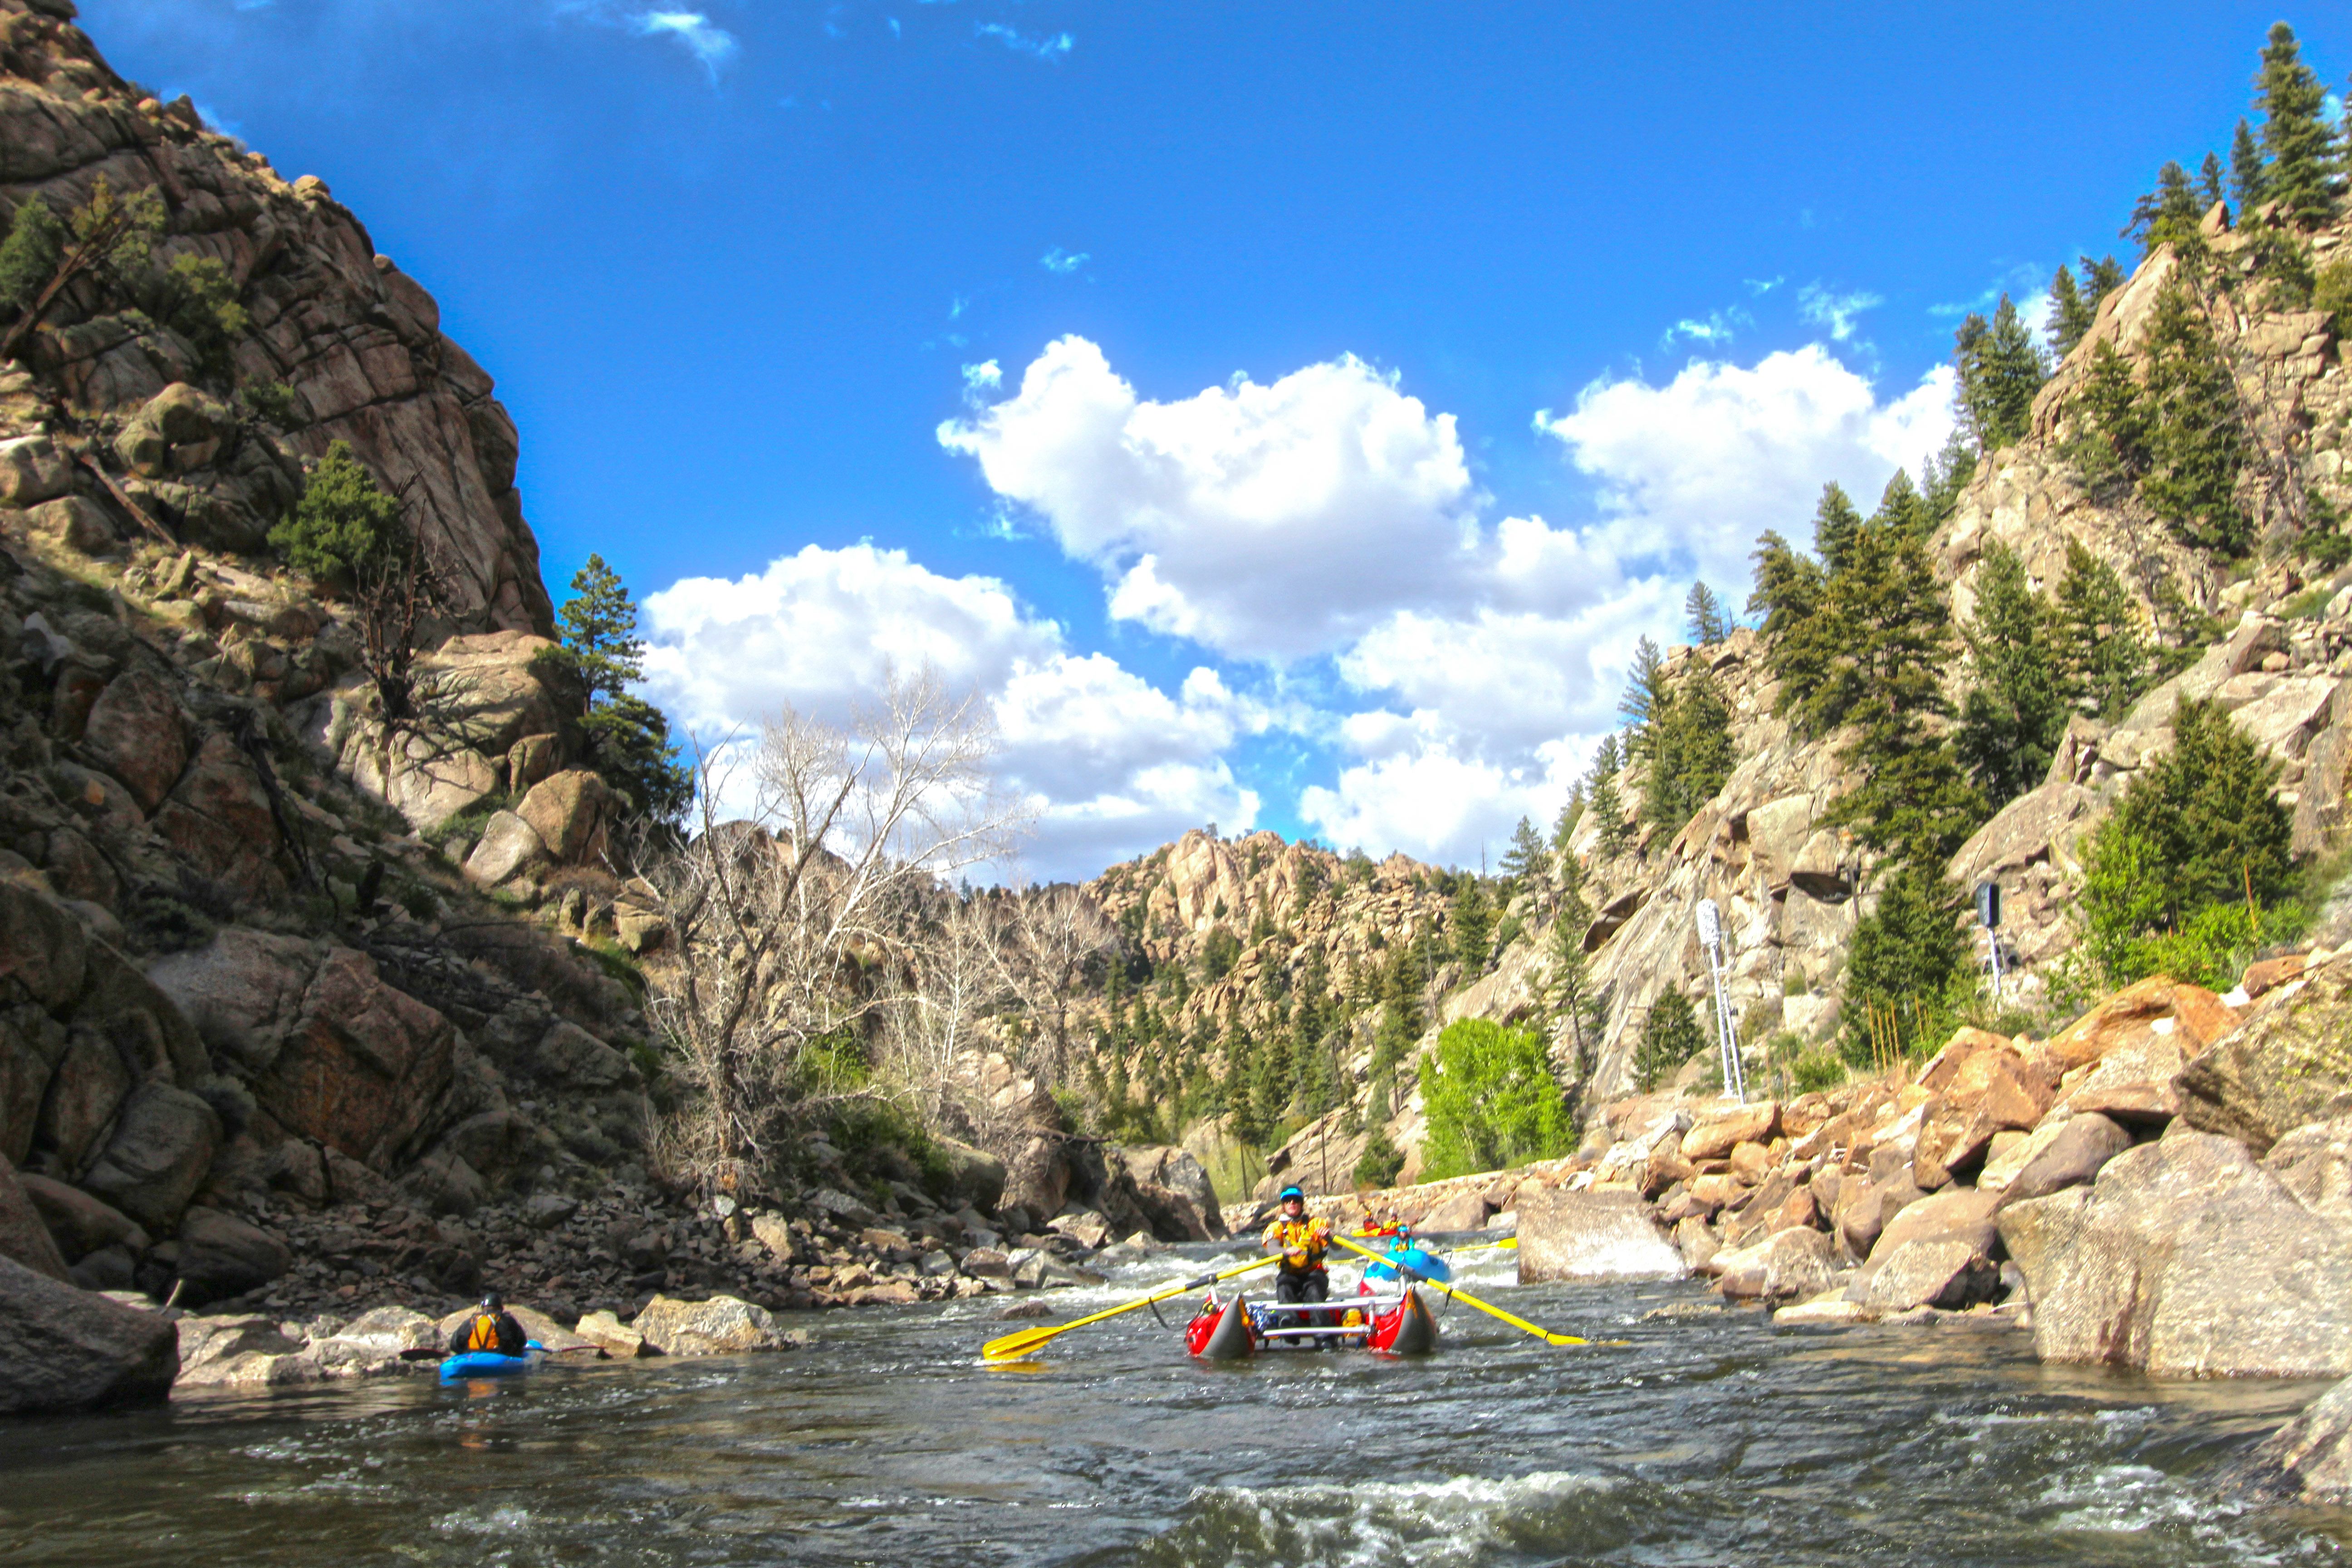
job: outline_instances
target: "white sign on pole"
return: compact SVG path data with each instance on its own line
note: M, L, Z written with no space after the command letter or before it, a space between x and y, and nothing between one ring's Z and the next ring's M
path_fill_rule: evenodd
M1714 1007L1724 1091L1739 1101L1745 1101L1744 1074L1728 999L1726 977L1725 945L1720 910L1712 899L1701 899L1696 909L1697 932L1708 960L1713 984Z

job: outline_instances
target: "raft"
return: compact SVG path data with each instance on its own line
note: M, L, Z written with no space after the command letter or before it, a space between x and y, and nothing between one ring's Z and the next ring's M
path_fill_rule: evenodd
M479 1378L509 1376L530 1372L537 1365L541 1356L529 1352L521 1356L510 1356L493 1352L472 1352L454 1354L442 1361L439 1367L440 1382L450 1383Z
M1199 1360L1240 1361L1273 1346L1361 1348L1390 1355L1423 1355L1435 1349L1439 1336L1437 1321L1418 1287L1408 1284L1398 1296L1365 1295L1327 1302L1252 1305L1240 1293L1222 1302L1212 1294L1185 1329L1188 1352Z
M1392 1248L1385 1256L1386 1261L1367 1263L1364 1275L1367 1280L1390 1281L1398 1279L1396 1264L1420 1277L1442 1282L1451 1282L1451 1267L1441 1258L1414 1245L1402 1248Z

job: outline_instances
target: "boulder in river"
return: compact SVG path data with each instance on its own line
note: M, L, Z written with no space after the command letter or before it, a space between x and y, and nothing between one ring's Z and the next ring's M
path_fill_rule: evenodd
M2352 1233L2311 1212L2239 1142L2175 1124L2161 1140L2128 1150L2106 1163L2094 1183L2002 1208L1999 1233L2024 1276L2032 1303L2036 1351L2044 1361L2111 1363L2171 1375L2339 1376L2352 1371L2352 1300L2343 1284L2352 1274Z
M1572 1192L1528 1183L1517 1194L1517 1278L1521 1283L1577 1279L1680 1276L1686 1272L1683 1256L1631 1191Z
M24 1415L92 1409L111 1405L159 1401L167 1396L178 1366L177 1337L172 1322L157 1313L139 1310L39 1274L9 1258L0 1258L0 1415Z
M636 1331L621 1323L610 1310L600 1310L584 1314L575 1326L574 1333L600 1347L606 1355L617 1359L633 1359L657 1353Z
M2352 1379L2335 1385L2287 1424L2216 1476L2215 1486L2223 1495L2246 1500L2340 1506L2352 1500Z
M1718 1271L1715 1288L1727 1298L1771 1300L1811 1295L1829 1288L1836 1273L1830 1240L1825 1233L1808 1227L1791 1227L1777 1233L1752 1247L1718 1254L1712 1263Z
M1858 1287L1861 1305L1874 1313L1904 1312L1925 1305L1956 1310L1992 1298L1998 1289L1999 1268L1969 1241L1956 1239L1926 1239L1906 1242L1883 1259L1873 1257L1877 1267L1867 1282Z
M807 1342L803 1331L782 1330L764 1308L723 1295L698 1303L657 1295L637 1314L630 1325L656 1353L687 1356L794 1349Z

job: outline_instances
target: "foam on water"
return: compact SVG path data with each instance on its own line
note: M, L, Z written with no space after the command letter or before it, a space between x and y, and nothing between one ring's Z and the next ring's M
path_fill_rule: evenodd
M1522 1560L1599 1544L1591 1500L1616 1488L1610 1479L1548 1470L1504 1479L1465 1477L1422 1482L1311 1483L1270 1487L1208 1487L1194 1491L1184 1520L1155 1546L1152 1560L1205 1568L1216 1563L1261 1568L1276 1563L1332 1564L1339 1568L1398 1568L1405 1564L1491 1563Z

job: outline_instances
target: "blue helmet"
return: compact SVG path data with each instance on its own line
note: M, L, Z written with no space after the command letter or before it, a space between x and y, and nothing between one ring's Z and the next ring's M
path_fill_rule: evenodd
M1277 1203L1286 1203L1295 1198L1303 1202L1305 1197L1302 1189L1295 1184L1283 1187L1278 1194Z

